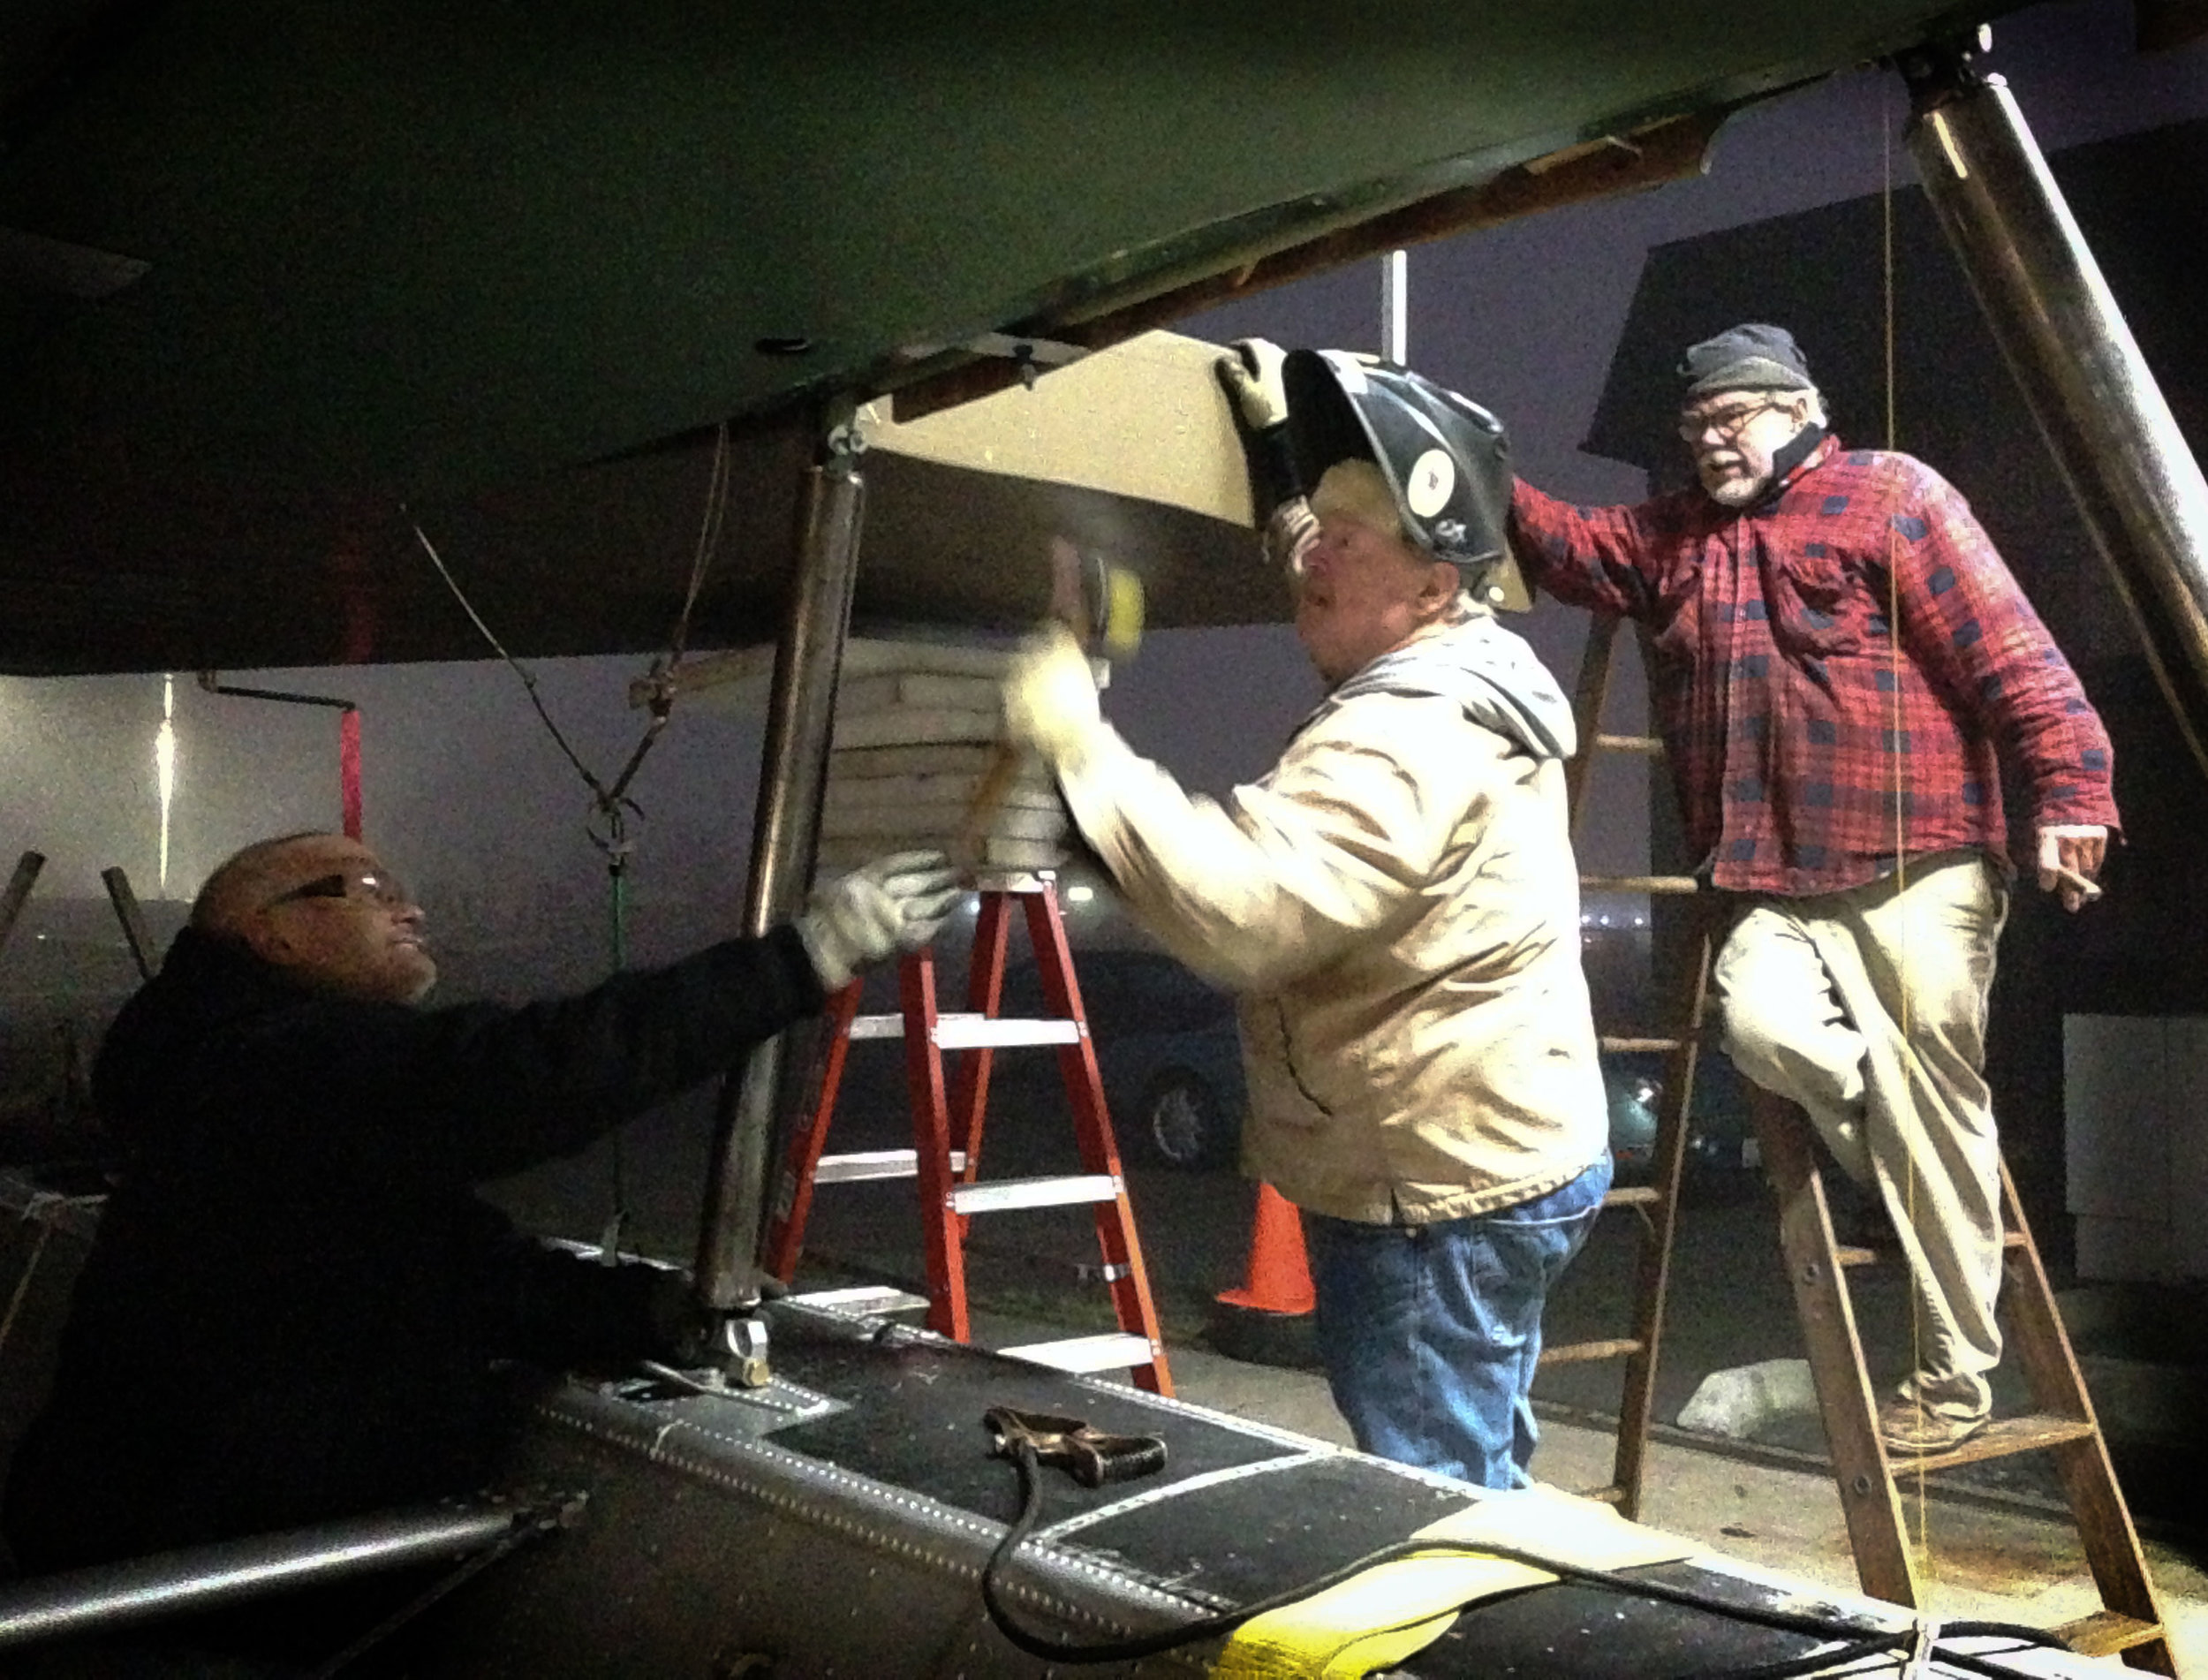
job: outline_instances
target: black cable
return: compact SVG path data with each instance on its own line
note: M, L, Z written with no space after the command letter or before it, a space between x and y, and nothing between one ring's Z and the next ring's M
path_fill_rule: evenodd
M1043 1660L1076 1665L1135 1661L1234 1632L1253 1619L1320 1593L1380 1564L1415 1555L1455 1552L1527 1564L1571 1582L1639 1599L1672 1603L1728 1619L1829 1642L1817 1652L1746 1669L1711 1672L1706 1680L1780 1680L1883 1653L1906 1650L1916 1635L1913 1628L1881 1629L1848 1619L1734 1604L1688 1588L1570 1564L1539 1553L1484 1542L1476 1545L1414 1538L1383 1547L1326 1574L1233 1611L1206 1616L1172 1630L1117 1640L1081 1645L1045 1638L1018 1623L1004 1600L996 1578L1032 1532L1042 1510L1039 1466L1032 1446L1017 1442L1011 1451L1022 1495L1020 1513L991 1555L979 1580L984 1606L998 1631L1021 1651ZM1941 1638L2004 1637L2044 1648L2068 1650L2064 1643L2041 1630L2005 1623L1962 1622L1942 1624ZM2001 1673L1977 1664L1962 1654L1948 1654L1978 1672Z
M1939 1661L1945 1665L1995 1680L2021 1680L2025 1671L1997 1661L2000 1657L2015 1654L2023 1649L2045 1647L2049 1641L2043 1631L2011 1629L2003 1624L1988 1624L2007 1632L2031 1632L2035 1637L2022 1646L2000 1652L1967 1653L1943 1648L1939 1651ZM1950 1638L1977 1637L1959 1631L1957 1626L1942 1626L1941 1644Z
M1908 1631L1901 1630L1846 1642L1824 1644L1802 1655L1751 1667L1710 1671L1705 1680L1795 1680L1798 1676L1825 1674L1840 1666L1903 1650L1909 1643Z
M470 1557L388 1616L306 1676L306 1680L329 1680L475 1577L525 1545L557 1530L563 1512L558 1506L549 1506L518 1511L510 1532L488 1548Z

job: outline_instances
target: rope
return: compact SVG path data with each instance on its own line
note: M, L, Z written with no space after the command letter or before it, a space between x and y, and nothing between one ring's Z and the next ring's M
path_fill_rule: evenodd
M1888 114L1889 87L1882 80L1879 102L1882 174L1881 201L1883 286L1882 314L1885 397L1885 447L1890 453L1898 450L1897 294L1894 212L1893 121ZM1894 765L1896 898L1905 895L1909 884L1907 835L1907 760L1901 749L1903 725L1898 536L1887 522L1888 645L1892 720L1889 738ZM1896 959L1899 995L1898 1022L1905 1079L1915 1057L1912 1043L1913 968L1910 937L1911 919L1902 919ZM1914 1464L1916 1540L1929 1580L1938 1580L1930 1532L1929 1474L1919 1457ZM1924 1366L1924 1315L1913 1298L1909 1313L1912 1370L1921 1371ZM1905 1207L1912 1227L1918 1215L1919 1178L1912 1154L1905 1184ZM1913 1085L1908 1099L1914 1109Z
M52 1232L50 1220L39 1219L39 1229L4 1316L0 1316L0 1353L4 1353L9 1337L27 1297ZM26 1220L34 1216L32 1211L26 1211L24 1216Z

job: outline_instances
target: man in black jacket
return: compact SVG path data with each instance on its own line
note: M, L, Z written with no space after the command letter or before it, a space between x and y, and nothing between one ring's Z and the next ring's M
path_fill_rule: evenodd
M899 853L821 887L803 915L758 940L729 940L663 969L623 974L579 996L527 1006L415 1007L435 980L419 908L365 846L319 833L250 846L211 876L160 972L121 1011L95 1066L95 1100L129 1154L75 1291L51 1399L19 1449L6 1494L4 1527L21 1569L36 1573L335 1517L474 1488L490 1471L506 1414L494 1363L515 1358L552 1366L662 1351L684 1298L679 1274L642 1266L608 1268L528 1241L471 1186L578 1149L618 1124L730 1066L746 1048L809 1015L866 965L927 942L959 894L940 853Z

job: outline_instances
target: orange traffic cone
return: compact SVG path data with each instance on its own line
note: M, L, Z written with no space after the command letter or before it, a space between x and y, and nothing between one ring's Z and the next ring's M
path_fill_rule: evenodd
M1245 1286L1220 1293L1211 1319L1210 1339L1218 1351L1251 1362L1279 1366L1308 1366L1318 1362L1312 1324L1315 1299L1299 1214L1271 1184L1259 1184Z

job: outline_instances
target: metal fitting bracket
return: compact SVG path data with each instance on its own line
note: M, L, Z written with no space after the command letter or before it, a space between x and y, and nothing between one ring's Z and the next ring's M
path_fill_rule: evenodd
M988 333L967 341L964 347L973 354L1009 359L1016 364L1024 385L1032 390L1040 371L1047 367L1067 365L1092 353L1086 347L1037 337Z

